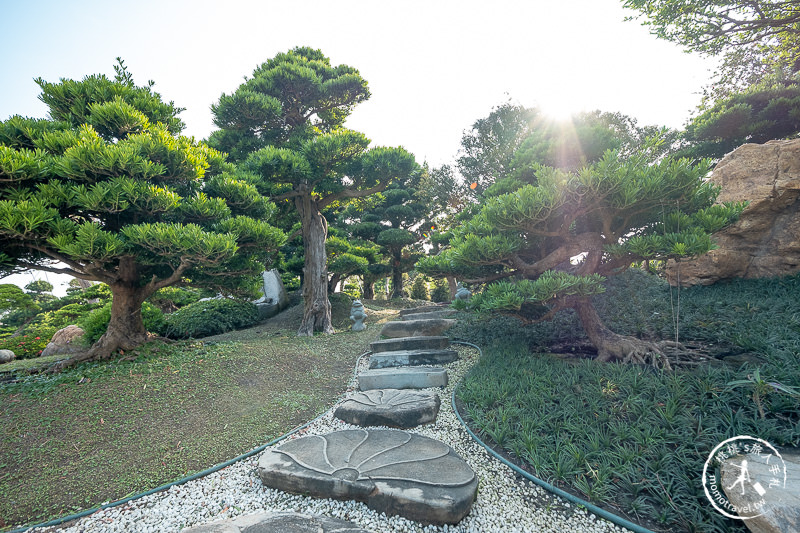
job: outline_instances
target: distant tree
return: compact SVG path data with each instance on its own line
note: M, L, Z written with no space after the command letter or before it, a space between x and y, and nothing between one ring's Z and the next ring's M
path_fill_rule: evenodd
M13 284L0 284L0 315L10 311L19 310L28 310L33 309L37 306L30 294L26 294L21 288Z
M158 289L192 279L192 283L234 289L263 269L271 254L286 239L282 232L264 222L274 208L246 179L242 180L218 152L179 134L183 124L176 116L181 110L164 102L151 87L136 87L121 61L114 81L101 75L52 83L37 79L42 91L40 99L49 106L50 120L28 119L16 116L0 124L0 262L6 270L37 269L108 284L113 296L110 321L107 331L88 351L69 359L62 367L84 360L108 358L119 349L130 350L148 339L141 315L142 303Z
M417 265L417 270L433 277L454 275L471 283L485 284L483 291L472 296L471 306L479 311L497 310L529 321L549 319L556 311L568 308L575 310L589 339L597 349L599 360L649 361L668 366L658 346L646 341L613 333L603 324L588 297L602 291L602 277L619 273L637 260L692 256L707 252L712 246L710 234L728 224L741 211L741 206L712 205L717 191L703 179L709 168L707 163L694 166L687 161L664 158L652 163L652 155L644 153L625 158L610 150L596 163L577 171L567 171L541 166L537 169L535 183L487 200L476 217L455 230L449 247L436 256L424 257Z
M303 244L304 269L303 280L304 316L297 335L310 336L316 331L333 333L328 288L329 279L325 246L329 225L322 211L382 191L396 178L402 179L416 171L417 165L413 156L402 148L368 148L370 141L363 134L343 129L342 124L354 106L369 96L366 83L354 68L342 65L334 67L320 51L307 48L295 48L264 63L231 96L223 95L218 103L212 107L217 125L223 129L213 133L209 141L214 146L231 153L236 160L243 160L241 168L250 173L260 192L268 195L279 205L291 205L299 218Z
M414 278L409 295L411 299L420 300L429 300L431 299L426 276L419 274Z
M683 137L689 145L682 153L698 158L707 157L718 159L744 143L764 143L770 140L795 137L800 133L800 81L798 75L792 77L772 76L740 92L736 92L720 99L689 121Z
M36 280L27 284L25 288L28 292L33 294L38 295L45 293L49 293L53 291L54 287L52 284L44 280Z

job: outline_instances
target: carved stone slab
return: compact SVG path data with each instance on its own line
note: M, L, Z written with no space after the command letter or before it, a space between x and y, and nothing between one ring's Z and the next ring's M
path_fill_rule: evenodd
M426 305L419 307L413 308L403 309L399 311L399 316L403 317L407 315L425 312L429 312L441 310L445 309L449 309L449 305Z
M445 349L449 347L449 338L442 336L411 336L413 337L394 338L375 341L370 343L370 348L373 353L404 350L430 350Z
M390 368L375 369L362 371L358 376L359 390L363 391L375 389L417 389L439 387L445 387L448 382L448 374L446 369L437 367L398 367Z
M369 533L369 531L362 528L354 523L330 517L297 513L259 513L257 514L247 515L228 520L221 520L189 528L182 530L182 533Z
M399 321L388 322L383 326L380 334L386 337L395 338L425 336L440 336L444 332L456 324L456 320L441 318L433 318L429 319L411 319Z
M369 368L373 369L378 368L384 368L402 366L440 365L452 362L459 359L458 351L453 350L402 350L398 351L373 353L370 357L369 362Z
M435 421L440 407L440 399L437 394L427 391L417 391L393 389L378 389L356 393L342 402L335 410L334 416L351 424L362 426L385 426L401 428L411 428Z
M439 441L419 435L397 430L343 430L320 436L308 436L289 441L264 453L259 461L259 476L266 486L291 492L307 494L317 497L356 500L379 512L432 524L458 523L470 510L477 491L477 477L468 464L461 459L452 448Z

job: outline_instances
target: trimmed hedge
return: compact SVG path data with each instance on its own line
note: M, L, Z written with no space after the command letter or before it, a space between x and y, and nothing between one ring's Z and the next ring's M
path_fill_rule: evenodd
M165 317L164 336L177 339L196 338L214 335L251 326L257 323L259 317L256 305L247 301L222 298L195 302L184 307Z

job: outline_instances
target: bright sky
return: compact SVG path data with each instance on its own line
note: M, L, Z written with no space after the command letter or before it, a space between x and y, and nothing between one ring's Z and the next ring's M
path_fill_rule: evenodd
M139 86L152 79L163 97L187 109L180 115L187 125L186 134L205 139L214 128L209 107L223 93L230 93L262 62L297 45L320 48L334 63L356 67L369 84L373 96L354 111L346 125L367 135L377 145L402 146L433 166L454 162L463 130L509 98L526 106L537 106L556 115L583 110L621 111L638 119L640 125L651 124L681 127L699 102L701 87L708 83L713 63L654 37L637 22L625 22L620 0L408 0L399 3L370 0L117 0L2 0L2 36L7 50L0 58L0 121L16 114L44 118L47 109L37 98L39 90L33 79L39 76L50 82L102 72L112 78L116 56L122 57Z

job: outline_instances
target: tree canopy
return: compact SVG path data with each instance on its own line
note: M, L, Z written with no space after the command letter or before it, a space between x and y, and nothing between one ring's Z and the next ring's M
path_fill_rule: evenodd
M482 292L474 295L470 306L478 310L497 310L528 320L547 319L560 309L571 308L576 311L590 340L597 349L601 360L661 360L657 346L640 340L614 334L603 326L588 297L602 290L602 277L616 274L638 260L688 257L707 252L713 245L710 235L732 221L741 210L741 206L713 204L717 191L703 179L709 168L708 161L695 165L684 159L663 158L655 163L647 152L624 157L617 151L607 151L595 164L571 171L539 166L535 173L535 181L516 190L487 200L476 217L456 229L449 248L436 255L418 261L417 270L435 277L454 275L470 283L485 284Z
M176 117L180 110L171 103L164 103L151 85L137 88L121 61L114 80L97 74L78 81L63 79L56 83L37 80L50 111L50 119L33 119L16 116L0 124L0 263L5 270L38 269L109 284L113 297L111 320L106 334L87 352L72 359L106 358L119 349L129 349L148 339L141 318L141 303L158 289L187 281L217 287L234 287L263 269L271 254L285 239L283 233L265 222L275 208L214 149L178 134L184 124Z

